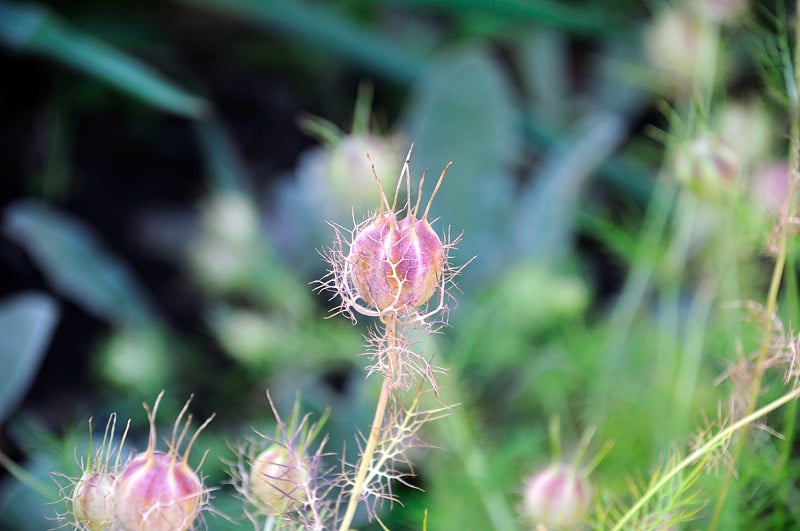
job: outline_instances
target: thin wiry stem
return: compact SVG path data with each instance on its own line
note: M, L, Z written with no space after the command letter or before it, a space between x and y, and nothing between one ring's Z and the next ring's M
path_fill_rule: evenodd
M362 456L350 496L345 514L340 524L339 531L349 531L354 516L364 487L366 477L371 465L372 459L379 440L394 378L391 371L384 379L367 443ZM396 324L395 317L390 315L384 318L387 345L391 366L396 368L395 335L395 328Z
M746 429L752 423L783 405L800 397L800 388L796 388L788 393L748 415L724 429L690 454L665 474L644 493L636 502L615 524L611 531L619 531L625 528L626 524L645 506L647 502L676 476L689 466L694 464L722 444L738 430Z
M800 168L800 108L796 97L791 98L790 163L791 172L780 222L781 224L778 236L776 261L773 270L766 303L766 315L772 315L776 312L778 294L787 258L788 238L791 229L790 219L794 214L796 206ZM764 364L770 349L773 322L770 318L766 323L758 358L755 365L755 372L745 415L750 414L755 408L761 391L764 368ZM746 429L737 442L732 455L732 464L724 478L716 502L709 530L713 531L718 527L727 493L733 478L734 467L742 452L746 441ZM800 83L796 73L791 79L787 79L787 86L797 87ZM800 58L800 50L796 50L795 62ZM800 26L800 14L796 23ZM797 45L800 47L800 38Z

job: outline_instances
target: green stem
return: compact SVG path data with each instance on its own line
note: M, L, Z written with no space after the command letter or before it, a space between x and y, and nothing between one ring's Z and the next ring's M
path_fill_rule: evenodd
M44 498L52 500L56 497L52 489L45 483L41 481L32 474L15 462L0 449L0 464L13 476L18 480L32 489Z
M764 370L763 364L769 352L773 322L772 316L776 313L777 298L787 258L788 236L791 223L790 218L796 209L796 200L800 170L800 120L798 104L796 97L792 99L791 113L790 150L789 156L791 169L786 201L781 216L781 224L778 242L778 252L769 288L765 313L767 317L759 355L755 367L755 373L745 414L750 413L755 407L761 390ZM743 450L746 438L746 429L737 442L732 457L731 465L727 470L717 498L709 531L714 531L719 524L723 507L732 479L736 464ZM800 80L796 78L791 80L795 88L800 84ZM800 75L797 71L797 65L795 65L795 75ZM798 15L798 24L800 27L800 15ZM797 46L800 47L800 39Z
M646 504L656 493L686 468L696 462L722 444L738 430L745 429L752 423L785 404L800 397L800 388L796 388L786 394L756 411L752 412L738 421L724 429L685 458L653 484L621 518L610 531L618 531L625 528L625 526Z
M664 434L663 429L669 429L670 439L673 433L679 433L684 427L682 423L686 415L683 406L687 407L694 389L688 389L680 379L692 364L688 363L688 358L693 357L687 349L683 349L684 359L679 359L682 350L679 345L680 332L681 298L685 272L695 225L697 201L693 195L687 192L683 192L679 195L676 207L675 220L676 228L665 257L663 269L665 278L660 289L661 295L658 316L659 339L656 344L659 352L656 358L658 362L657 371L663 376L675 379L675 397L671 402L677 407L672 423L659 423L654 434L655 441L659 441ZM692 304L693 309L697 308L698 298ZM675 367L680 367L676 374Z
M617 388L617 377L626 352L625 343L629 337L630 330L649 289L654 275L656 260L651 249L658 248L663 237L675 199L675 187L667 178L658 178L652 201L648 205L644 224L631 271L627 277L621 293L614 305L609 321L609 332L602 349L607 360L602 366L595 396L593 400L595 409L594 418L604 419L613 390Z
M364 483L371 466L375 450L379 441L386 412L397 363L395 346L396 340L395 330L396 320L394 316L385 317L387 346L390 363L390 371L385 375L367 443L361 458L344 517L340 523L339 531L349 531L353 519L360 500L361 500Z
M773 321L771 317L775 312L777 304L777 297L786 257L786 233L784 229L781 239L778 256L774 267L769 289L765 314L767 315L764 333L758 357L755 363L755 372L745 412L746 415L751 414L756 405L758 397L761 391L764 371L764 362L768 354L772 333ZM733 451L731 466L727 468L716 502L712 519L708 531L714 531L719 524L723 507L733 476L734 470L745 444L747 429L737 441Z

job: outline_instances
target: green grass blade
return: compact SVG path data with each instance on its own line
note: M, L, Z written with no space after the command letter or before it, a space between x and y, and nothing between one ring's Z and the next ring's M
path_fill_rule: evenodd
M73 27L42 6L11 3L0 3L0 42L13 49L42 55L75 68L99 79L162 110L189 117L197 118L205 113L207 105L204 100L186 92L139 60Z
M497 16L519 23L526 22L543 24L572 33L588 35L613 35L619 33L619 28L627 26L619 17L609 14L609 10L600 4L585 2L583 6L572 5L554 0L538 0L534 2L523 0L508 0L489 2L482 0L380 0L381 3L405 7L423 7L427 9L446 10L458 15L469 14L474 17L476 12Z
M180 0L185 3L205 7L262 26L271 33L277 31L305 46L310 46L361 65L398 82L409 83L414 79L422 67L423 59L376 31L355 22L325 3L310 4L299 0L272 0L268 2L257 0Z

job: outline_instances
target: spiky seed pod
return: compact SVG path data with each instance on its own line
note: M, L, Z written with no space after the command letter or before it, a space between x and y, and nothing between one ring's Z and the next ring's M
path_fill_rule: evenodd
M749 6L749 0L703 0L689 3L690 6L713 23L724 24L732 24L741 20Z
M791 176L791 169L785 160L771 160L753 169L748 185L748 197L755 199L756 206L771 216L778 215L787 198Z
M440 239L426 219L417 219L411 211L399 222L394 211L383 212L357 233L351 247L352 281L359 296L371 306L383 311L391 308L400 311L418 307L428 301L435 291L443 274L444 260L444 248Z
M273 516L279 516L300 509L307 500L306 490L302 487L308 482L309 476L307 468L303 463L297 463L285 448L273 445L259 453L252 463L249 479L249 496L258 507L266 514Z
M330 284L323 283L323 289L331 289L340 293L346 313L351 308L365 315L412 314L425 305L439 289L444 295L444 285L454 274L448 270L447 251L453 243L444 244L427 219L430 208L450 164L445 167L423 212L420 207L421 196L426 174L421 178L415 204L411 200L409 162L410 150L396 187L393 203L389 202L377 173L373 172L380 194L380 208L372 217L356 228L346 256L335 248L328 261L333 265ZM406 189L406 203L398 208L397 202L404 181Z
M117 502L117 517L126 529L148 531L177 531L189 529L199 514L205 494L204 486L195 472L181 460L177 460L175 455L154 452L141 454L127 464L119 478L116 496Z
M114 489L115 478L112 474L99 472L86 472L75 485L71 501L75 521L84 529L90 531L101 531L109 528L115 520Z
M724 198L734 191L739 171L739 156L727 142L713 137L703 136L692 140L678 147L675 154L674 167L675 175L677 179L699 197L712 200Z
M342 301L336 311L354 320L356 313L381 319L396 318L401 324L420 323L429 325L446 322L449 298L448 287L454 285L454 279L464 266L453 268L449 261L449 254L460 238L451 239L447 233L441 236L433 229L428 217L431 207L451 163L444 168L425 207L421 208L422 193L427 172L423 173L418 184L416 199L412 199L410 169L411 148L407 156L391 202L385 194L382 183L373 165L373 175L379 190L380 208L368 219L346 233L335 223L336 235L333 246L325 250L323 256L331 267L325 277L318 282L317 291L333 291Z
M150 438L147 450L138 455L127 464L117 479L115 500L117 521L124 529L134 531L181 531L191 528L203 507L208 493L196 472L189 467L187 462L191 447L200 431L209 423L211 417L198 429L187 445L183 456L178 455L179 447L191 420L191 415L186 419L185 426L180 431L181 435L177 436L182 419L189 405L188 401L176 420L169 453L157 452L155 448L156 439L155 416L163 391L159 396L151 412L146 406L150 423Z
M61 491L64 496L64 500L69 508L69 513L57 515L57 519L67 526L84 531L97 531L113 528L116 519L115 500L116 479L120 470L120 464L122 451L129 427L130 421L127 422L119 440L115 438L117 417L116 413L111 413L108 418L101 442L96 447L93 442L92 418L89 419L89 446L86 458L80 461L81 475L77 478L64 477L69 483L61 486Z
M586 518L591 498L591 487L583 472L566 464L554 464L532 476L525 481L523 502L521 510L525 519L535 525L542 525L549 529L567 529L582 521Z
M688 10L678 7L661 10L645 29L644 49L649 63L654 67L662 81L667 87L680 93L690 90L695 72L706 72L715 68L715 61L710 52L714 46L714 38L709 27Z

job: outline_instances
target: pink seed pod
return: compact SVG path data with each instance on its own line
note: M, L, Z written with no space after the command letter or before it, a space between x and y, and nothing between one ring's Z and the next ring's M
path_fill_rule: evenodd
M150 423L150 437L147 449L127 463L116 482L116 518L123 529L134 531L181 531L191 528L205 504L208 494L196 472L189 467L187 462L190 450L197 436L213 417L209 418L195 433L188 443L182 457L178 453L181 443L191 421L191 414L187 418L179 437L178 431L191 399L186 404L176 420L169 453L155 451L156 438L155 417L160 400L163 396L163 391L158 397L152 411L145 405Z
M443 274L444 258L444 248L441 241L426 219L416 219L412 212L398 222L394 211L382 213L360 231L356 236L351 247L352 281L360 297L371 306L383 311L391 308L402 310L418 307L428 301L435 291Z
M701 0L690 4L697 11L711 22L721 24L732 24L741 20L748 9L749 5L749 0Z
M71 501L75 521L84 529L88 531L101 531L109 528L115 520L114 497L114 485L115 479L113 475L108 473L87 471L78 481L75 485Z
M591 487L587 479L581 471L564 464L555 464L525 480L523 501L521 511L525 519L536 525L542 525L548 529L568 529L582 521L587 517L591 496Z
M272 516L279 516L299 509L308 501L305 486L309 480L308 468L302 463L297 463L294 457L284 447L273 445L259 453L252 463L249 479L248 496L261 511Z
M384 313L413 311L426 303L440 286L446 267L446 247L431 226L427 218L433 200L450 165L443 170L424 212L420 215L420 201L425 175L421 179L416 203L412 205L409 191L406 206L398 209L396 203L400 187L405 176L407 189L411 187L407 161L396 189L394 203L390 204L384 192L379 178L375 175L380 191L381 207L376 215L356 229L347 259L345 282L352 286L356 296L362 300L379 315Z
M94 446L92 442L93 433L91 417L89 421L89 445L87 458L79 463L82 473L77 479L68 478L69 487L63 487L62 491L65 495L65 501L70 508L69 514L58 515L58 519L68 526L85 531L97 531L112 528L116 520L115 495L116 479L120 470L120 460L130 421L126 423L120 440L115 439L117 418L116 413L112 413L108 419L100 445Z
M648 61L658 74L664 84L670 88L679 92L684 92L690 87L693 74L698 68L698 62L705 62L704 50L709 47L709 33L696 19L692 14L683 9L664 9L645 27L644 38L644 48Z
M674 170L677 180L688 187L690 191L702 198L712 200L718 200L730 195L735 190L740 168L739 157L730 144L717 138L703 136L692 140L677 148L674 161Z

